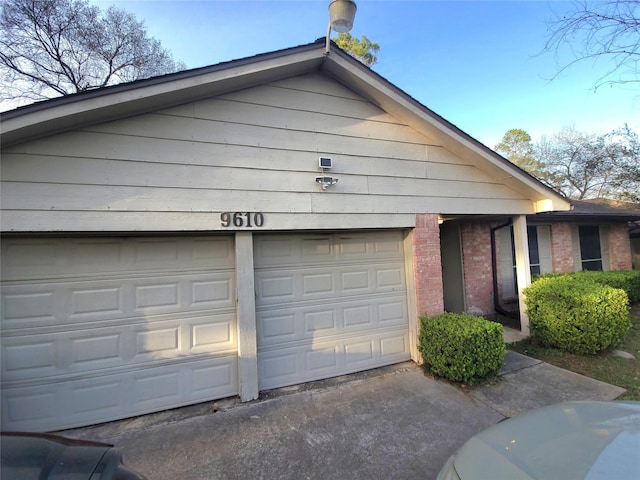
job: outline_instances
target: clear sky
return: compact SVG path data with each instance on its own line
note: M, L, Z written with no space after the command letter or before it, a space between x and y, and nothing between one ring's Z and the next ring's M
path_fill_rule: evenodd
M536 142L545 134L549 136L568 126L593 133L605 133L626 123L640 133L640 87L604 86L594 90L594 83L607 68L606 62L586 63L570 68L558 78L551 80L568 56L544 52L549 20L555 12L560 14L572 5L562 1L356 0L358 9L351 34L359 38L363 34L381 46L373 70L440 115L489 147L494 147L509 128L521 128L529 132ZM156 38L190 69L308 43L326 35L329 0L225 0L92 0L102 8L113 4L132 13L145 22L149 34Z

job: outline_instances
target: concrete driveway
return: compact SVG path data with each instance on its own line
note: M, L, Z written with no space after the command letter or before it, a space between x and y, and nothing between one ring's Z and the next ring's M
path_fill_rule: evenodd
M492 382L479 387L461 388L427 376L412 362L330 380L267 392L261 400L245 404L230 400L195 406L98 426L61 432L65 436L107 441L122 449L126 464L154 480L178 479L434 479L445 460L471 436L504 418L531 409L565 400L612 400L623 394L623 389L590 379L509 351L501 376Z

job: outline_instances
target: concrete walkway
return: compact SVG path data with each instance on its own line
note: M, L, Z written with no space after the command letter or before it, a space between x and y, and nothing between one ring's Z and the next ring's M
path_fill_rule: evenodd
M500 377L481 386L462 388L426 376L421 368L411 362L344 377L266 392L261 400L245 404L230 400L195 406L92 427L61 432L65 436L111 442L122 449L126 464L154 480L199 479L433 479L446 459L470 437L504 418L535 408L565 400L612 400L624 393L622 389L572 373L513 352L508 352Z

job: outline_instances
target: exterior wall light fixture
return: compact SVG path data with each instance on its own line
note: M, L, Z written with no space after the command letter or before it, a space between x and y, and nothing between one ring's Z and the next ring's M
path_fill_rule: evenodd
M335 185L338 181L338 179L334 177L326 175L327 171L332 168L333 164L331 157L319 157L319 168L322 174L322 175L315 178L316 183L320 184L325 191L328 187Z
M338 179L334 177L330 176L320 176L316 177L315 181L321 185L323 190L325 190L329 187L335 185L338 181Z

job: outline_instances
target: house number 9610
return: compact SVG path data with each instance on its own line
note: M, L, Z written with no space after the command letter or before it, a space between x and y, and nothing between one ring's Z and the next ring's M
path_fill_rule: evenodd
M249 228L256 227L262 227L264 224L264 215L260 212L224 212L220 214L220 218L222 227L245 227Z

